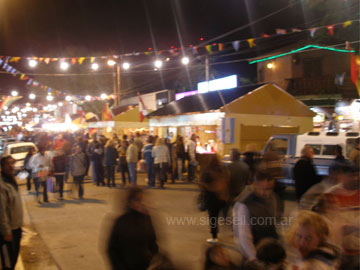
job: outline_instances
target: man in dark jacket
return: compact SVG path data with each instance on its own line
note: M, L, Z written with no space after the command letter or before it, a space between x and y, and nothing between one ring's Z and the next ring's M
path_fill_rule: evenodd
M156 237L152 222L143 203L143 191L138 187L131 187L127 195L127 201L126 206L127 210L125 214L117 218L111 232L108 244L107 252L111 265L112 270L147 270L153 257L158 251L158 247L156 241Z
M304 193L311 187L315 184L320 182L321 178L317 175L316 170L313 164L313 160L314 152L312 148L306 145L301 152L302 156L300 160L295 164L293 171L293 176L295 183L296 198L299 202Z
M104 162L107 174L107 186L110 187L115 187L115 167L117 163L117 160L119 156L117 150L116 151L114 140L109 140L106 145L105 151Z
M153 167L154 160L152 156L152 150L154 146L153 141L154 140L153 136L150 135L148 138L147 143L143 148L142 150L143 154L143 158L145 159L147 168L148 180L148 186L150 187L154 187L155 185L155 178L154 165Z

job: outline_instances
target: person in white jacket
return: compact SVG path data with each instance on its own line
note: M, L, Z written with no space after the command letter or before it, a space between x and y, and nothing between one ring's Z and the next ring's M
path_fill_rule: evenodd
M40 184L42 187L43 185L43 202L48 202L47 187L47 180L48 176L52 169L52 161L50 157L45 151L46 150L44 146L38 146L39 152L31 157L29 161L29 168L31 168L34 179L36 194L37 199L40 204L39 193Z
M170 162L170 156L168 147L165 144L165 139L163 138L158 138L156 142L155 146L152 150L152 156L154 159L155 176L157 176L159 180L160 186L160 188L164 188L164 184L167 177L166 176L167 169Z

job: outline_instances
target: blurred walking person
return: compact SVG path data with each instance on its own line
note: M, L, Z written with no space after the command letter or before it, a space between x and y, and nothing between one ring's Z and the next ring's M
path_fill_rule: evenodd
M32 171L29 165L30 158L36 153L36 151L34 147L31 147L28 152L25 158L24 163L24 167L25 169L28 173L27 181L26 185L27 187L27 191L30 192L31 188Z
M143 191L138 187L131 187L127 194L125 209L126 213L116 219L109 238L107 249L107 254L109 258L112 270L120 270L124 269L129 270L145 270L149 268L152 259L158 252L158 246L156 240L156 236L152 221L143 202Z
M178 180L183 181L183 165L186 158L185 146L184 143L182 135L177 137L176 146L176 152L177 168L177 172Z
M21 199L19 192L19 189L14 176L15 170L15 159L10 156L1 157L0 164L1 168L0 191L0 253L1 269L8 270L14 270L16 265L20 249L20 243L22 235L23 215L23 211Z
M63 150L62 149L57 151L57 155L53 158L52 163L53 161L53 168L54 174L56 181L56 188L59 192L59 200L63 200L64 180L66 169L67 164L68 162L68 158L65 154Z
M295 183L296 198L299 202L303 194L311 187L315 184L319 183L321 179L317 174L313 162L314 152L312 148L306 145L301 152L301 158L295 165L293 171L293 175Z
M129 141L129 147L127 148L126 155L126 159L128 167L130 177L131 185L133 185L133 186L137 184L137 173L136 168L137 170L138 155L138 151L137 147L134 143L134 139L132 137Z
M104 152L100 143L99 142L95 142L94 149L91 156L92 163L93 169L93 181L97 186L101 185L103 186L105 185L104 180L104 173L103 162Z
M119 158L118 152L115 147L115 144L113 140L109 140L105 146L104 164L107 172L107 186L110 187L110 186L115 187L115 169L117 162L118 156Z
M196 159L196 134L192 134L190 140L188 144L187 151L189 159L188 162L188 181L192 182L195 178L196 170L198 163Z
M167 176L167 171L168 165L170 162L170 156L168 148L165 144L165 139L163 138L158 138L156 142L156 144L152 151L152 156L154 159L154 163L155 173L157 176L159 181L160 187L160 188L164 189L164 184L166 180Z
M145 159L146 164L147 168L148 180L148 186L150 187L154 187L155 185L155 179L154 164L154 160L152 156L152 150L154 146L153 141L153 136L150 135L148 138L147 143L143 148L142 150L144 159Z
M207 242L212 243L218 242L217 233L218 235L218 220L219 214L221 210L226 208L228 202L230 197L229 194L229 175L227 171L222 167L218 157L216 155L212 155L208 163L205 168L204 168L200 178L200 185L203 193L204 191L205 208L208 212L210 223L210 231L212 238L208 239Z
M39 190L40 186L43 186L43 202L48 202L47 185L47 180L49 173L52 169L52 161L51 159L45 151L47 149L43 146L39 144L38 150L39 148L39 152L31 157L29 161L29 168L31 168L34 179L35 184L36 196L39 203L40 203L39 194Z
M83 183L84 176L86 172L87 161L86 160L85 154L82 150L80 146L76 146L75 149L75 153L71 156L70 161L70 170L72 177L73 175L74 183L77 190L78 188L78 193L79 199L83 199L84 192Z

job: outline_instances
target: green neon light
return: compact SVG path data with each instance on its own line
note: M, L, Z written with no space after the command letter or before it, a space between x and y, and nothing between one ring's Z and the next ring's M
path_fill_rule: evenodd
M327 50L331 51L348 53L349 52L355 52L355 50L349 50L337 49L329 47L325 47L316 45L308 45L291 51L289 52L276 55L260 59L254 60L249 62L249 64L252 64L266 61L281 57L299 52L310 48L314 48L318 49Z

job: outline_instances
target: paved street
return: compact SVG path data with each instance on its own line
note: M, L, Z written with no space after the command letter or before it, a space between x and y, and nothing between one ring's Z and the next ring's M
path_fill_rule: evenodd
M54 194L50 194L50 203L39 205L32 195L28 195L24 186L21 187L26 210L25 221L25 230L21 258L17 269L60 269L64 270L77 269L108 269L106 258L104 254L104 246L112 221L122 210L125 189L118 188L110 189L106 187L97 187L88 180L85 186L85 199L81 201L70 197L71 184L66 185L67 190L64 201L58 201ZM202 223L206 218L206 213L197 211L196 202L198 191L195 184L179 183L177 184L167 184L165 190L156 189L148 190L146 201L152 215L159 240L159 245L162 252L168 254L172 260L179 269L202 269L203 255L207 246L206 239L210 237L208 225ZM219 238L222 244L228 247L234 260L239 260L239 255L236 251L233 243L231 226L223 225L220 229ZM295 203L286 201L286 214L294 209ZM145 185L144 175L140 175L139 179L140 185ZM119 178L116 183L121 183Z

